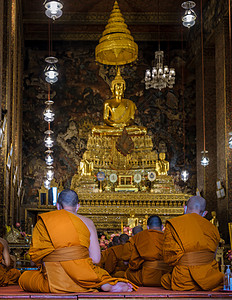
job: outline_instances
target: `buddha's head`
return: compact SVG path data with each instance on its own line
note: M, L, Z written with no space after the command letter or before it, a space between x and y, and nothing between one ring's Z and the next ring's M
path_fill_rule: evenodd
M161 160L165 160L165 154L166 153L162 152L160 153L159 154L159 159Z
M115 97L119 97L119 98L123 96L124 94L125 89L126 85L124 80L120 74L120 68L118 68L117 74L111 84L111 89L112 93Z
M212 211L211 214L213 218L216 218L216 211Z

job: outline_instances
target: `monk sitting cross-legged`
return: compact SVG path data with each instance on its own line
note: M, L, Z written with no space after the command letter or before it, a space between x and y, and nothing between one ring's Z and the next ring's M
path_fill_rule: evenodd
M142 286L161 286L161 279L162 275L170 271L170 267L163 262L163 239L164 235L162 231L162 221L157 215L153 215L148 218L147 225L148 229L136 234L133 238L134 243L132 252L131 257L129 263L129 267L126 272L126 278L128 279L137 285Z
M12 263L11 258L9 253L9 249L7 241L1 238L0 239L0 282L0 286L4 286L16 284L18 283L18 280L21 274L19 270L12 268Z
M106 250L107 252L106 258L105 261L104 269L112 275L110 276L119 277L123 277L125 276L125 272L127 268L127 267L126 263L125 265L122 259L123 248L127 241L128 243L129 239L129 236L126 234L121 234L119 238L120 242L120 245L113 246Z
M166 274L161 279L162 286L167 289L182 291L209 290L216 290L222 288L223 275L219 270L217 261L215 259L215 255L220 239L219 233L216 227L203 217L208 213L205 211L206 203L205 199L199 196L192 196L187 202L185 208L185 214L167 221L164 236L164 245L163 247L164 261L174 267L172 273Z
M73 191L68 189L61 192L58 198L57 206L58 210L39 215L38 221L33 232L32 243L29 253L33 262L41 266L41 271L28 271L23 273L19 280L19 284L24 291L61 293L68 292L84 292L95 291L98 289L108 292L130 292L134 289L132 285L127 279L119 279L113 278L104 270L94 264L100 262L100 247L98 241L96 229L92 221L87 218L77 214L79 207L77 194Z

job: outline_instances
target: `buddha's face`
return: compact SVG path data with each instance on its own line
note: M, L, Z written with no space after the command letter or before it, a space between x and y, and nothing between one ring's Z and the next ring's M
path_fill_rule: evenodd
M159 156L160 160L164 160L165 158L165 153L160 153Z
M118 83L116 84L115 84L114 88L115 96L121 97L120 96L122 97L124 92L124 87L123 83Z

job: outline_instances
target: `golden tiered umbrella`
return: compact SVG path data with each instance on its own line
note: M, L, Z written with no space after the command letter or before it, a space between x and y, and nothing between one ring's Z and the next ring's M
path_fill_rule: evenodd
M136 60L138 56L138 47L125 23L124 19L120 11L117 0L115 2L111 14L105 29L103 33L95 50L95 57L97 62L108 65L122 65L130 63Z

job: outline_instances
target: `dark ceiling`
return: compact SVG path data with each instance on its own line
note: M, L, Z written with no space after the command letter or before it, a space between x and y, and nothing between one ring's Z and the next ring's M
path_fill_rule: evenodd
M120 0L118 2L120 9L133 36L138 41L156 41L158 38L158 32L160 32L160 40L169 41L181 41L181 29L182 27L181 18L185 10L181 7L182 0ZM54 40L98 40L102 33L108 20L114 4L114 0L63 0L63 14L61 18L57 19L54 23L52 31ZM48 19L45 15L45 9L43 5L43 0L38 0L34 1L28 0L22 0L24 35L25 40L47 40L48 36ZM200 0L196 0L196 6L194 9L198 17L197 22L200 22ZM183 31L185 38L188 34L189 30L185 27ZM209 0L203 0L203 8L211 1Z

